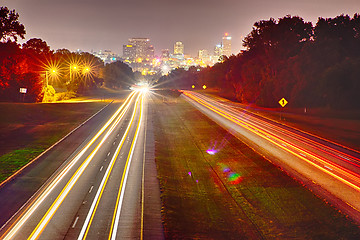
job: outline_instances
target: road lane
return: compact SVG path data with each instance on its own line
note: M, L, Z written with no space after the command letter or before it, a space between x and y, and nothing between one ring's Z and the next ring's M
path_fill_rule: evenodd
M265 119L235 108L229 104L221 102L216 99L197 93L184 90L184 94L189 101L210 117L231 131L236 135L265 156L271 156L270 160L280 161L282 166L286 165L307 178L315 182L338 198L342 199L348 206L347 210L354 218L358 218L360 207L360 160L357 152L350 149L330 142L316 137L305 133L299 134L299 130L294 130L287 126L285 127L268 119Z
M143 108L143 99L144 93L134 92L102 129L76 156L58 171L13 219L7 225L1 232L2 239L25 239L29 237L31 239L60 239L71 236L84 221L80 215L75 215L85 206L89 205L85 199L96 192L103 178L103 174L107 172L112 163L110 160L119 158L117 168L124 168L123 171L116 171L117 175L121 172L123 173L123 184L122 189L126 188L125 183L130 172L132 155L141 156L141 161L144 152L143 145L143 140L138 142L141 147L137 149L136 140L142 125L141 119ZM124 126L129 123L129 136L122 141L120 139L124 134L125 130ZM114 189L108 189L103 188L103 192L112 195L116 195ZM119 181L117 176L109 176L109 180ZM124 146L120 146L123 152L115 150L123 141ZM140 181L135 180L141 184L142 164L140 163ZM124 167L125 164L124 157L127 161L128 168ZM133 114L134 118L130 120L129 114ZM98 224L94 224L96 232ZM122 193L122 200L125 193ZM108 197L103 197L107 201ZM131 145L133 150L130 151ZM121 222L118 218L117 222Z

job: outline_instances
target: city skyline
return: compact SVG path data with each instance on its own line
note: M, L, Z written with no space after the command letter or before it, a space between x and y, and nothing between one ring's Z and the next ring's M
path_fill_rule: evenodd
M190 2L191 1L173 2L159 0L150 2L141 0L126 2L108 0L100 2L92 0L75 2L66 0L60 2L40 0L31 1L21 0L4 0L2 5L15 10L20 16L19 20L25 27L26 31L25 40L19 41L21 43L31 38L40 38L46 41L53 50L64 48L74 51L78 49L89 52L109 49L121 55L123 44L126 44L128 38L140 36L151 39L154 46L156 55L160 55L162 49L171 49L175 41L182 41L186 47L185 53L196 56L199 49L207 49L211 51L225 32L229 32L232 37L232 51L235 55L241 50L243 37L250 33L253 25L256 21L269 19L271 17L278 19L288 14L297 15L315 24L319 17L334 17L343 13L352 16L359 8L358 2L354 0L309 1L293 2L278 0L271 3L267 2L253 2L226 0L220 4L215 0Z

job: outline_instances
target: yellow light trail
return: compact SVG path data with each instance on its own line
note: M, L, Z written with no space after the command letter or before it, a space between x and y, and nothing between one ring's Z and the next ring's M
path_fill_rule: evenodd
M109 126L114 120L124 109L135 96L135 92L132 92L118 109L107 122L90 141L64 168L63 170L57 173L57 174L51 182L47 183L36 198L30 203L26 207L23 212L13 223L3 235L0 239L8 240L13 239L14 236L35 211L41 204L44 200L52 191L64 177L78 161L90 147L100 136Z
M279 132L292 138L297 138L297 140L302 141L305 145L310 146L318 150L331 155L334 157L339 157L348 163L357 167L360 167L359 165L355 163L348 160L347 158L351 158L360 163L360 159L335 149L328 146L315 141L311 139L295 133L283 128L275 127L277 126L270 125L266 122L260 119L256 119L256 123L261 123L265 125L275 131ZM233 114L229 114L235 118L240 113L231 107L224 104L219 103L216 101L199 95L198 97L206 101L215 103L220 105L225 108ZM314 137L331 143L345 149L355 152L359 152L346 146L336 143L332 142L327 139L322 138L300 130L296 129L298 131ZM246 119L251 122L255 123L255 121L250 118ZM337 155L337 156L332 153L333 152L343 155L341 156ZM221 101L220 97L214 97ZM332 152L326 152L325 149ZM243 110L244 112L248 112L247 110ZM260 116L264 119L266 117ZM312 146L309 142L313 144ZM250 113L253 114L255 113Z
M360 183L360 177L355 173L351 172L339 165L332 162L328 161L322 157L316 154L301 148L272 134L268 132L265 132L261 129L247 123L243 121L236 117L232 116L229 114L216 107L211 105L205 101L195 96L191 92L184 91L185 95L190 98L197 102L203 106L213 111L234 123L269 141L282 149L294 155L335 178L349 186L358 191L360 191L360 187L346 179L330 171L325 167L320 165L315 162L308 159L284 146L280 143L286 143L288 146L301 153L305 153L316 161L321 163L325 165L330 165L332 169L337 171L339 175L340 174L352 180L358 184ZM266 137L271 134L272 138L277 140L277 142L268 137Z
M80 233L78 237L78 240L82 239L86 239L94 217L97 210L98 205L100 201L107 182L118 156L127 136L134 121L138 104L139 99L141 95L139 94L136 100L133 113L131 119L125 132L112 158L108 168L104 176L93 202L86 218L84 224Z
M110 231L109 235L108 240L115 240L116 238L117 230L119 222L122 205L125 189L128 175L131 162L135 147L139 134L142 122L143 109L143 105L145 93L142 94L142 95L140 107L140 114L138 123L134 138L131 145L129 153L124 169L117 198L117 200L113 217Z
M67 196L70 191L87 167L97 152L115 128L125 114L126 111L129 107L131 101L128 101L124 109L108 131L101 141L91 153L85 160L73 175L51 206L41 220L29 237L28 240L34 240L38 238L49 222L52 218L55 213ZM130 100L132 100L135 95L133 94Z

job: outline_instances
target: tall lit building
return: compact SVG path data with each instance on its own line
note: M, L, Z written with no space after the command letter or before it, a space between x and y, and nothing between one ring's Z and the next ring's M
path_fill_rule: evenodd
M229 34L227 33L226 32L224 37L223 35L222 42L222 55L224 55L228 57L232 54L231 43L231 37L227 35Z
M161 58L165 59L170 57L170 54L169 49L162 49L161 52Z
M150 45L147 49L146 54L146 58L152 59L153 57L154 59L155 54L155 50L153 45Z
M221 44L217 44L214 49L214 56L219 57L223 55L223 48Z
M131 61L135 59L136 57L136 55L135 46L131 44L125 44L127 45L123 45L123 58L124 58Z
M174 55L183 55L184 53L184 44L181 42L176 42L174 45Z
M142 59L148 58L152 58L154 55L154 48L150 43L150 39L146 38L132 38L130 39L129 40L129 44L127 45L131 45L134 47L135 53L135 58L144 58Z

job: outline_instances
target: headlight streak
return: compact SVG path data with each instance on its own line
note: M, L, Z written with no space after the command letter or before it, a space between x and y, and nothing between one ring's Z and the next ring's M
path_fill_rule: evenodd
M283 134L286 132L289 133L286 135L292 138L295 138L300 141L303 141L303 143L318 150L331 155L336 158L340 158L344 161L356 167L360 167L359 162L360 164L360 159L338 150L310 139L303 136L287 130L287 129L277 127L270 124L260 119L256 119L256 122L250 118L246 120L256 123L262 122L261 123L267 126L275 131L280 132ZM241 112L235 110L229 106L226 105L213 100L201 95L196 94L198 98L202 99L205 101L220 105L236 115L229 114L235 117ZM341 145L322 138L318 136L313 135L306 133L307 134L328 142L345 149L355 152L357 151L346 146ZM309 142L315 144L315 145L308 144ZM324 149L329 150L325 151ZM353 159L354 161L349 160ZM318 147L314 145L320 146ZM356 161L357 163L353 162ZM297 130L300 131L302 130Z
M80 233L78 237L78 240L82 239L86 239L89 230L91 226L92 221L94 217L99 203L111 172L126 138L134 121L138 104L138 101L141 95L139 94L136 100L136 102L132 116L127 128L110 162L99 187L86 218Z
M241 120L213 106L201 99L195 96L191 93L184 91L185 95L190 98L202 105L227 119L236 124L243 127L248 130L265 139L279 147L284 150L309 163L319 169L323 171L358 191L360 191L360 187L357 185L355 185L360 183L359 175L346 169L339 165L329 161L326 159L316 154L304 149L294 145L291 143L281 138L270 133L272 138L268 137L269 133L266 133L262 130L253 126L249 126L248 124ZM319 165L319 164L308 159L301 155L301 153L304 153L318 162L322 163L324 166ZM346 179L338 174L345 176L355 182L355 184ZM300 154L288 148L289 146L300 153ZM289 145L287 146L282 146L283 142ZM333 173L333 171L339 172L337 174ZM280 143L276 142L275 140L279 141Z
M310 139L304 137L295 133L293 133L285 129L277 127L267 123L262 120L258 119L255 121L250 118L246 120L250 123L244 123L251 127L256 131L260 129L267 133L263 134L270 139L270 135L276 138L274 134L262 127L261 124L265 125L269 128L274 132L280 133L290 138L295 139L308 146L331 156L338 159L340 156L343 161L355 167L360 168L360 165L350 160L351 157L356 161L360 160L351 156L345 157L341 155L335 154L332 152L334 151L338 153L345 154L335 149L326 146L326 145L318 144L314 141ZM344 174L350 179L354 180L353 175L360 177L360 175L352 172L340 165L337 165L338 168L342 169L343 173L349 172L350 174ZM222 104L220 105L225 108L229 111L233 113L228 115L240 121L241 121L237 116L239 113L232 109L232 108ZM334 170L330 168L325 164L331 164L329 165L336 164L319 155L315 155L319 158L324 161L323 163L325 168L329 170ZM204 99L209 102L217 103L216 101L210 100L203 96L201 97L198 98ZM314 153L308 151L308 150L298 147L309 154L314 156ZM282 138L280 139L290 145L295 146L294 144L287 141ZM300 154L301 156L306 157L301 151ZM315 145L320 145L320 148ZM325 148L329 151L322 149L323 148ZM355 179L356 183L359 180ZM259 126L254 128L255 125ZM236 115L234 115L235 111Z
M51 182L44 185L43 190L39 194L33 201L33 202L28 204L28 207L25 208L22 214L21 214L1 237L1 239L12 239L17 232L30 217L41 204L64 177L79 160L90 147L109 126L119 114L129 103L133 98L135 93L131 93L124 102L119 108L106 123L90 141L64 168L64 169L57 173L54 177Z
M109 235L109 240L115 240L119 223L120 216L122 205L128 175L130 166L132 161L132 157L134 152L136 143L138 138L142 122L144 96L145 94L144 92L142 95L140 106L140 114L138 123L134 138L132 142L125 166L121 181L116 204Z
M270 138L269 134L270 136L276 136L269 131L265 129L266 128L261 127L261 123L265 125L273 131L280 133L290 138L295 139L308 146L331 156L337 159L341 158L345 162L357 168L360 168L360 165L354 162L355 161L359 162L360 159L357 158L346 154L322 144L316 142L312 140L298 134L294 133L282 128L277 127L267 123L260 119L258 119L255 121L248 117L247 121L249 121L252 126L247 123L244 123L251 127L255 126L256 124L260 128L254 128L255 131L259 131L256 129L260 129L266 132L266 137ZM350 173L345 175L345 176L355 181L355 182L359 182L358 179L354 179L353 174L359 179L360 175L349 170L340 165L336 164L325 158L317 154L316 156L322 160L325 168L329 170L334 170L330 168L325 164L333 165L334 164L344 172L341 173ZM229 114L234 118L240 121L242 121L237 117L239 113L230 107L220 103L221 106L226 108L226 109L234 114ZM217 102L210 99L204 96L199 96L199 98L209 102L213 102L214 104L218 104ZM315 155L302 147L301 149L306 152L311 154L309 155ZM295 145L281 138L281 140L285 142L290 145ZM299 154L306 158L306 155L301 152ZM315 145L320 145L320 148ZM323 150L327 148L327 151ZM350 160L352 157L353 161ZM342 156L347 155L347 157ZM336 152L335 154L332 152Z
M100 142L96 147L85 160L73 175L51 206L45 214L39 223L31 234L28 239L31 240L37 239L45 228L51 219L66 197L75 184L87 167L97 152L113 131L122 118L125 114L129 107L131 101L128 101L126 106L124 107L124 111L122 111L120 115L112 125ZM132 100L135 95L131 95L131 100Z

